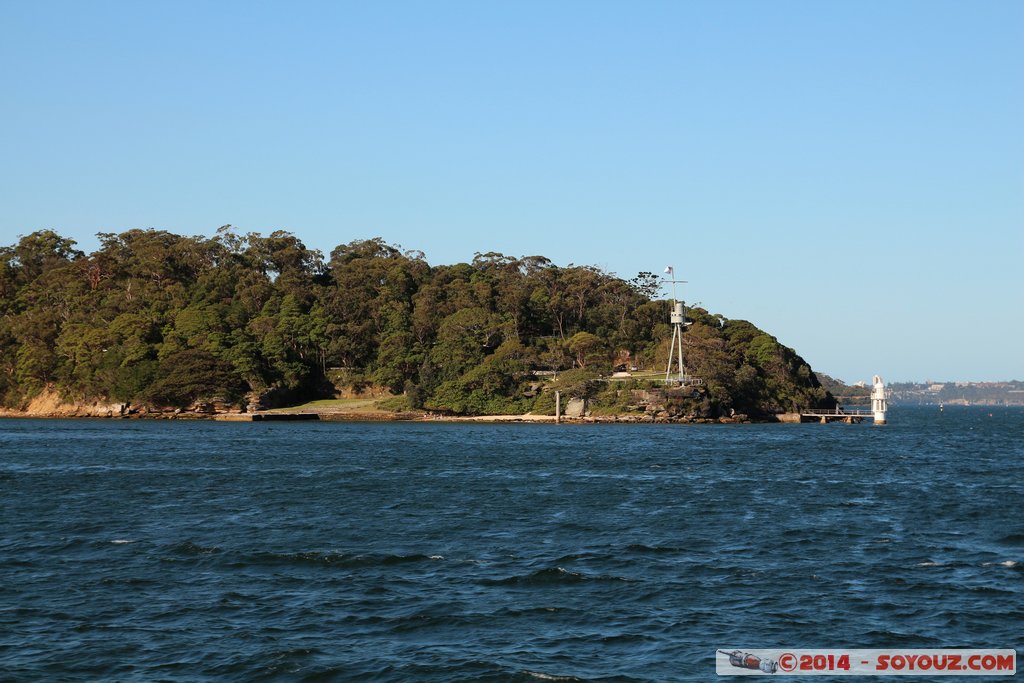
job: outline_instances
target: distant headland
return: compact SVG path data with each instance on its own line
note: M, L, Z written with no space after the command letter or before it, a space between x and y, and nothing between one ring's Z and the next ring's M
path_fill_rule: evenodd
M189 237L152 229L100 234L100 249L87 255L74 242L50 230L35 232L0 250L0 396L5 415L168 417L257 414L302 405L335 419L424 419L489 417L544 420L554 416L556 400L571 419L601 421L714 422L770 421L805 408L833 408L837 401L799 354L756 326L696 307L684 310L656 297L663 282L648 271L627 280L592 266L558 266L545 257L478 253L471 263L431 266L420 252L404 250L381 239L356 240L334 248L326 258L289 232L239 234L226 225L213 238ZM666 360L675 343L679 334L688 382L664 382Z
M947 382L930 380L923 382L894 382L887 386L888 397L894 405L968 405L993 406L1024 406L1024 381L1015 380L992 382ZM871 389L869 384L862 381L850 385L819 372L817 376L822 385L843 405L855 406L868 404Z

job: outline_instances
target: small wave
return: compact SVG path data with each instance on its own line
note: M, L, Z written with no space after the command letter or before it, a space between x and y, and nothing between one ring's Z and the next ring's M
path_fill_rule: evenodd
M552 681L565 681L569 682L574 681L580 681L584 680L571 676L566 676L547 674L542 672L528 671L524 671L525 674L539 680Z
M169 546L169 551L176 554L193 556L214 554L220 552L220 548L215 546L202 546L189 541L180 543Z
M988 562L982 563L982 566L1001 566L1009 568L1017 567L1019 564L1019 562L1012 560L1007 560L999 562Z
M1012 591L990 586L978 586L974 587L968 587L966 590L970 593L976 595L1007 596L1012 598L1014 594Z
M388 625L388 632L393 634L406 633L423 630L432 631L441 628L462 631L473 630L481 621L483 617L478 615L448 614L431 608L422 611L385 620Z
M642 544L631 544L626 547L626 551L642 553L663 554L682 552L681 548L669 546L649 546Z
M320 649L297 647L264 654L266 665L260 673L260 677L275 677L279 676L286 677L293 676L305 667L306 663L323 654Z
M565 612L566 608L543 606L544 607L516 608L504 608L501 612L502 615L511 617L532 616L548 616L555 613Z
M100 580L100 584L106 586L146 586L155 585L159 582L153 579L138 577L129 577L125 578L115 577L105 577Z
M133 543L134 541L127 539L114 539L109 542L112 544L118 545L127 544Z
M529 574L512 576L502 579L486 579L481 582L485 585L498 586L502 585L511 586L531 586L564 585L595 581L618 581L627 582L631 580L624 577L608 576L592 576L577 572L567 570L561 567L554 567L539 570Z
M1024 533L1012 533L1000 538L997 542L1005 545L1020 546L1024 546Z
M350 554L335 552L306 551L293 553L265 552L254 553L245 557L244 563L275 565L319 565L356 568L361 567L386 566L426 561L436 561L445 559L440 555L412 554L408 555L388 554Z
M865 642L870 643L883 643L889 647L909 646L912 645L916 647L937 647L938 642L935 638L921 634L904 632L898 632L884 629L867 631L864 635Z
M623 633L619 634L611 635L601 637L602 644L625 645L646 642L652 642L658 639L648 635L633 633Z
M556 565L561 565L574 562L596 559L608 559L608 557L604 555L600 555L592 553L572 553L560 557L552 561Z
M258 597L254 595L250 595L234 591L228 591L221 596L220 601L221 604L228 604L238 602L253 602L258 600Z

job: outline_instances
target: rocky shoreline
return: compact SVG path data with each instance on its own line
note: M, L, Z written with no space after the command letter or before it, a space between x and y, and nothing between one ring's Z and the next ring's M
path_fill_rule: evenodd
M789 422L799 422L799 414L780 414L767 419L754 419L738 412L727 416L710 417L687 414L673 414L656 404L651 404L637 412L601 415L587 411L583 402L572 406L558 421L554 415L500 415L460 416L418 411L393 412L372 408L361 410L309 409L304 410L286 409L246 410L217 401L199 402L186 409L177 408L157 409L125 403L85 402L64 402L56 392L46 391L33 398L22 410L0 408L0 418L46 418L53 419L76 418L159 419L200 419L242 422L299 420L399 422L415 421L424 422L546 423L585 424L739 424Z
M456 422L489 423L606 424L755 424L789 422L799 422L799 415L778 415L775 419L753 420L743 415L714 418L695 418L629 414L569 417L563 416L558 420L552 415L499 415L461 416L414 412L388 412L376 411L333 413L328 411L291 412L270 410L250 413L237 412L200 412L177 409L170 411L134 410L122 404L94 404L73 409L64 408L53 411L43 411L0 409L0 418L21 419L133 419L156 420L204 420L234 422L286 421L375 422Z

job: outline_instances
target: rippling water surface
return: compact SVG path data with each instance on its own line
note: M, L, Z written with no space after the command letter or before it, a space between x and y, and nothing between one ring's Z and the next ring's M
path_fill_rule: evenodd
M715 647L1017 647L1024 641L1024 409L893 409L887 427L836 425L539 425L255 423L0 420L0 677L16 680L116 680L639 681L711 680Z

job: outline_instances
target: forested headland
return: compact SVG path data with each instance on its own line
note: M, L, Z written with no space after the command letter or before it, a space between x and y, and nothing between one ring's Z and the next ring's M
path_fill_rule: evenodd
M0 248L0 401L6 408L22 408L38 393L53 390L69 401L107 400L155 409L191 406L204 400L239 409L277 406L371 388L391 395L388 407L456 415L552 413L554 390L589 400L596 411L628 411L642 383L597 381L618 369L664 369L671 335L668 301L656 299L661 283L651 272L627 280L590 266L559 266L542 256L512 257L496 253L478 253L471 263L431 266L421 252L404 250L379 238L347 242L325 257L288 232L240 234L226 225L213 237L189 237L152 229L99 234L100 249L85 255L73 241L47 229ZM709 418L737 412L760 418L806 406L831 406L835 402L800 356L752 324L692 307L684 340L687 371L703 380L702 388L687 391L670 401L676 414Z

